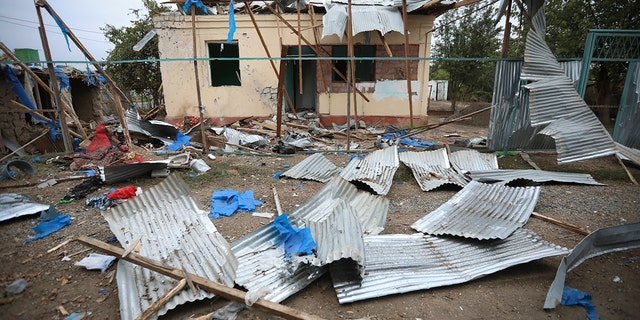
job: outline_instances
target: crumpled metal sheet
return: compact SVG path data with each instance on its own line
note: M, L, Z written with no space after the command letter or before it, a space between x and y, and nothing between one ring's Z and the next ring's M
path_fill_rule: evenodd
M599 229L590 234L577 244L568 256L563 257L558 269L554 280L550 287L545 300L544 309L553 309L561 302L566 274L577 267L586 260L603 254L632 249L636 248L640 248L640 223L629 224Z
M615 141L629 147L636 148L640 148L640 62L631 62L629 68L630 75L625 86L624 97L620 99L624 101L620 106L616 120L613 137Z
M25 194L11 193L0 194L0 221L4 221L18 217L28 215L39 213L49 209L49 205L46 205L35 202L32 198Z
M421 234L406 235L395 234L364 237L365 248L366 272L360 284L345 283L334 284L339 302L342 304L389 295L463 283L520 264L539 259L568 253L567 249L546 241L532 231L525 229L519 229L506 239L487 242L451 237L426 236Z
M448 201L438 208L417 221L411 226L414 230L433 235L452 235L483 240L490 239L505 239L518 228L524 225L533 211L539 197L540 187L511 187L472 181Z
M259 135L252 134L248 134L239 131L232 128L226 127L220 127L218 128L209 128L218 135L223 135L227 140L227 142L234 144L252 148L269 145L269 140ZM225 151L231 152L236 150L236 146L226 145L225 147Z
M233 286L237 261L233 254L229 245L219 233L205 212L198 207L197 201L191 194L188 187L178 175L171 175L162 182L139 195L114 208L103 212L111 230L122 245L126 248L140 238L140 255L162 261L169 265L228 286ZM122 319L134 319L153 303L175 286L179 281L122 260L118 264L117 277L120 306L120 315ZM158 311L154 318L184 303L213 297L213 294L200 290L195 294L188 290L182 290Z
M140 133L152 138L158 139L166 145L173 143L179 130L174 126L166 122L155 120L142 120L137 112L132 109L128 109L126 112L126 119L128 131Z
M405 165L410 168L416 180L423 191L429 191L446 184L451 184L463 187L468 183L467 179L463 176L457 173L450 165L446 149L442 148L436 150L419 152L409 151L399 153L400 161Z
M103 182L110 184L125 181L129 179L146 175L149 176L153 171L158 170L167 169L168 165L168 161L148 161L148 162L125 164L117 164L103 167L99 167L100 176Z
M497 156L493 153L482 153L475 150L460 150L451 153L449 157L451 164L456 171L462 174L465 174L471 171L498 170Z
M393 182L393 177L399 166L399 158L396 145L390 147L372 152L362 159L352 159L341 172L340 174L346 181L362 184L369 187L376 193L380 195L386 195L389 191Z
M552 181L566 183L571 183L602 186L605 185L596 181L591 175L578 173L556 172L540 170L532 170L500 170L478 171L471 171L470 175L473 180L480 182L506 184L515 180L529 180L535 182L547 182Z
M324 262L317 261L321 267L312 265L300 259L284 260L284 251L279 244L278 232L271 222L233 243L232 249L239 262L236 279L236 283L250 290L260 290L265 287L268 293L262 298L275 302L279 302L296 293L321 276L328 270L326 263L339 259L361 261L361 250L353 250L350 246L365 234L379 234L384 228L389 204L388 199L362 191L340 177L334 177L313 197L288 215L291 222L295 227L310 227L315 241L321 246L331 245L328 249L320 248ZM340 220L341 228L346 233L338 239L330 231L331 222ZM354 232L358 227L352 217L343 217L350 214L355 216L362 233ZM355 263L350 266L349 272L359 274ZM315 222L325 223L311 226ZM333 243L329 243L333 240L340 240Z
M341 169L336 166L328 159L323 155L319 153L314 153L314 154L306 158L282 174L281 176L296 179L302 179L318 181L324 183L332 179L331 178L339 173Z
M352 31L354 36L361 32L372 31L380 31L383 35L389 32L394 31L404 34L404 26L401 13L397 8L386 6L352 5ZM347 26L347 6L343 4L326 4L327 12L323 17L323 38L334 34L338 36L342 42Z

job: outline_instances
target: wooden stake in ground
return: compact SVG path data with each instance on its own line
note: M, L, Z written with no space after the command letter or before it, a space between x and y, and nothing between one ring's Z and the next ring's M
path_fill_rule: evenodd
M223 298L239 302L244 303L246 292L220 284L210 280L193 274L189 274L189 278L202 289L215 294ZM260 298L251 307L286 319L322 319L320 317ZM185 278L182 270L165 265L160 261L145 257L135 253L129 253L123 260L127 261L175 279L181 280ZM124 253L124 249L81 235L78 239L79 242L93 249L118 257Z

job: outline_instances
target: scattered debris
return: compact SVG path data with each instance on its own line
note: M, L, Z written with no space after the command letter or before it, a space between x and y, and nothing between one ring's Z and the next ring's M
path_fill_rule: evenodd
M592 303L592 299L591 295L574 288L565 285L563 289L561 304L567 306L572 306L577 305L581 306L586 309L587 313L587 318L590 320L598 320L599 318L596 313L596 308Z
M211 208L209 218L213 219L220 218L220 216L232 216L236 211L247 212L255 211L257 205L263 205L263 202L254 199L253 191L249 190L239 194L236 190L225 189L227 190L214 190L211 199Z
M84 267L88 270L100 270L103 274L112 264L116 258L112 256L95 253L91 253L89 256L84 258L75 264L77 266Z
M33 242L33 241L41 239L51 234L56 232L65 227L71 224L71 219L68 215L60 214L52 220L48 221L44 221L42 222L32 229L36 232L36 236L33 237L26 240L27 243Z
M20 170L24 174L32 176L36 173L33 167L30 163L19 159L15 159L10 161L5 165L3 167L0 172L0 180L7 178L12 180L16 180L20 175L14 170L16 169Z
M21 293L25 290L26 290L28 283L24 278L20 278L15 280L5 287L5 292L11 295L16 295Z
M34 202L29 195L13 193L4 193L0 195L0 221L4 221L22 216L36 214L48 210L50 206Z

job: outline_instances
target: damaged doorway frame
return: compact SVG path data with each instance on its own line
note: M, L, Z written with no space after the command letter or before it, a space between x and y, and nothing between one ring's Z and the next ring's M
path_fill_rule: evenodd
M316 88L317 76L316 72L317 67L315 59L294 59L286 61L284 80L284 86L286 90L291 96L291 102L293 105L293 109L286 99L284 103L286 111L296 110L294 112L317 112L317 86ZM298 54L298 47L290 45L287 49L287 57L315 57L317 56L310 46L302 46L301 55ZM302 84L299 82L302 78ZM302 70L302 75L299 74Z

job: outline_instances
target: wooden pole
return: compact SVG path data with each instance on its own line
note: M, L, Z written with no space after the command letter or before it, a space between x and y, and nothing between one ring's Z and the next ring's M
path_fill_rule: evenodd
M47 68L49 73L51 86L53 91L55 106L58 111L58 115L62 131L63 142L67 153L73 153L74 150L71 138L69 133L60 95L59 86L55 74L54 66L52 62L51 54L43 21L41 11L39 6L36 6L38 19L40 25L39 29L45 56L47 60Z
M627 167L621 159L619 155L616 152L615 157L618 162L622 167L625 171L630 180L634 185L638 185L638 183L637 181L628 169Z
M16 106L24 110L22 111L24 112L28 112L33 114L39 117L48 122L52 121L51 119L45 116L41 113L31 109L17 101L13 100L10 101ZM83 137L79 134L69 129L69 133L74 136L78 138L83 139Z
M45 83L30 69L21 61L0 41L0 49L10 58L22 68L26 72L33 78L35 79L37 84L44 88L50 95L54 96L54 91ZM61 100L62 104L66 111L70 113L76 122L81 135L82 136L76 136L83 139L88 139L88 136L77 118L77 117L71 106L67 105L66 102ZM75 132L69 131L73 134ZM32 109L26 108L30 110Z
M279 76L278 81L277 94L277 98L276 129L276 137L281 137L282 123L282 108L284 84L285 62L286 61L280 60ZM286 56L287 48L286 46L282 46L281 53L281 57Z
M203 290L213 293L223 298L243 303L246 295L244 291L229 287L194 274L189 274L188 277ZM160 261L145 257L135 253L131 253L122 259L172 278L180 280L185 279L184 272L180 269L171 267L164 264ZM320 317L260 298L251 307L287 319L321 319ZM79 236L78 242L96 250L118 257L124 253L124 249L84 236Z
M267 45L259 28L256 21L252 11L248 9L248 13L252 21L252 22L268 58L270 58L269 61L276 76L279 80L279 74L278 69L275 65L275 62L271 59L271 55ZM283 94L290 106L293 106L293 103L285 87L283 87ZM245 7L249 7L248 1L244 0ZM294 107L292 107L293 113L297 115Z
M196 14L195 16L196 6L192 4L191 9L191 15L192 37L194 65L194 73L196 85L196 89L198 105L198 109L200 118L200 126L201 136L203 147L203 153L208 152L208 146L207 139L205 131L205 114L204 116L205 109L202 103L201 92L200 87L198 67L197 54L196 24Z
M95 62L96 60L75 35L69 27L60 17L54 10L47 2L46 0L37 0L36 5L38 7L44 7L52 17L54 17L66 30L69 37L83 53L89 61L96 69L106 80L116 91L121 97L125 101L130 105L132 104L126 95L122 91L115 83L112 79L104 70L100 65Z
M347 37L348 43L348 55L350 59L348 63L349 63L350 67L351 88L357 88L356 85L357 80L355 74L356 69L355 62L354 57L355 59L353 36L353 28L352 11L351 0L348 0L348 16L347 23L348 33ZM357 98L354 94L353 99L354 112L355 124L355 128L357 132L358 126L358 115L357 102ZM348 90L348 96L349 102L351 99L351 90ZM350 129L350 116L348 122L349 127ZM349 144L348 142L347 150L349 150ZM348 132L351 130L348 128Z
M575 232L584 235L589 235L590 231L576 225L564 222L544 215L540 214L536 212L532 212L532 217L538 218L538 219L555 224L564 228Z
M508 5L506 17L502 46L501 58L506 58L508 54L508 45L510 37L510 33L511 25L510 20L511 12L512 0L509 0Z
M29 142L23 145L19 148L15 150L9 154L5 156L0 159L0 162L4 161L4 160L9 158L13 155L22 150L37 140L45 135L49 132L49 128L47 128L44 132L37 137L33 139Z
M412 92L411 77L411 68L409 59L409 47L408 26L408 22L407 5L406 0L402 0L402 11L404 23L404 34L405 44L404 48L405 54L405 72L407 80L407 85L409 106L410 126L412 128L414 127L413 116Z
M303 73L302 58L301 60L302 54L302 44L301 37L298 37L298 66L299 94L302 95L303 93ZM303 1L298 1L296 5L297 11L297 18L298 34L302 34L301 31L301 22L300 7L300 3Z
M377 33L389 57L393 57L393 54L383 34L378 30L377 29Z
M321 56L320 52L302 35L287 21L269 4L266 2L263 4L275 15L293 32L298 36L309 46L310 46L316 55ZM346 76L331 64L332 69L341 79L346 81ZM356 87L356 92L367 102L371 101L360 91ZM332 55L320 46L319 49L324 52L328 57Z
M283 213L283 209L282 209L280 201L276 187L275 186L271 188L274 196L274 200L275 202L276 208L278 215L282 215Z
M315 40L314 46L316 53L318 50L318 45L320 42L317 28L315 25L315 16L314 7L315 6L311 5L309 6L313 29L314 37L314 42ZM319 61L316 63L320 70L321 78L325 92L328 87L325 79L322 65L322 61Z
M144 320L148 319L177 294L184 289L187 283L186 279L181 279L176 286L166 293L140 314L135 320Z

